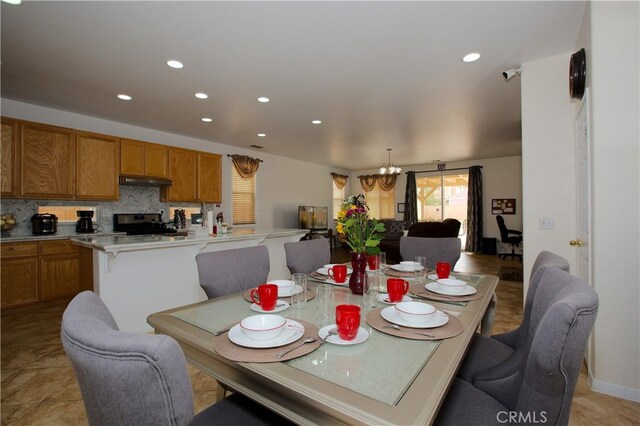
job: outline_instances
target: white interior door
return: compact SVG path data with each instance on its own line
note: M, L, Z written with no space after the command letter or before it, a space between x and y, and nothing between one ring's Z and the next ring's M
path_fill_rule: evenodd
M573 242L577 250L577 269L576 274L582 279L592 285L590 260L591 254L590 240L591 218L590 151L590 125L589 102L589 89L587 88L576 118L576 150L577 214L576 222L577 226L577 239ZM592 360L592 344L591 339L587 349L586 361L589 368L593 365Z

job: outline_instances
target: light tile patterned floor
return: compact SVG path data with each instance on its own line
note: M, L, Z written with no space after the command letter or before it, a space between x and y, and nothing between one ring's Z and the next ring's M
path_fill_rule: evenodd
M1 403L1 425L85 425L87 421L81 395L72 368L63 351L59 336L61 316L67 302L60 302L41 306L3 310L1 321ZM571 419L572 425L625 425L640 424L640 405L619 399L591 392L586 381L586 373L582 372L575 395ZM522 310L522 283L502 280L498 288L498 303L494 333L511 330L519 323ZM499 260L496 256L474 255L463 254L455 269L459 271L498 274L502 266L521 268L521 262L512 260ZM193 386L196 412L215 402L217 385L211 377L189 365L189 372ZM336 259L345 254L336 253Z

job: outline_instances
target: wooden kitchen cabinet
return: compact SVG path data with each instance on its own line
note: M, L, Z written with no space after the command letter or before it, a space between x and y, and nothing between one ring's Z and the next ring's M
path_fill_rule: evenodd
M168 178L168 152L169 148L167 146L145 142L125 139L121 139L121 160L120 173L124 175L129 175L159 177Z
M57 240L51 241L41 242L40 275L41 300L45 301L68 297L72 297L80 291L80 258L79 247L73 244L68 240Z
M13 197L17 196L19 191L18 182L19 173L18 168L18 122L12 119L2 117L1 122L1 175L0 182L1 188L0 192L3 197Z
M221 201L221 155L201 152L198 152L198 200L203 202L220 203Z
M39 298L38 289L39 275L38 242L29 242L27 243L2 243L1 248L0 287L1 285L0 304L1 308L27 304L36 302Z
M20 121L19 129L20 141L19 147L20 151L20 169L21 173L20 186L20 196L26 198L41 198L45 199L58 198L73 198L75 191L75 141L71 130L47 125Z
M198 201L197 193L198 185L197 177L198 155L197 151L169 147L169 179L173 180L171 186L161 188L161 201L188 202Z
M119 175L120 147L119 140L113 137L83 132L76 132L76 199L106 200L119 200Z

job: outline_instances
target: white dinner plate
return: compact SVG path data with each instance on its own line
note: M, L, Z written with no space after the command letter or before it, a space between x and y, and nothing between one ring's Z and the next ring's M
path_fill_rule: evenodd
M230 341L237 345L250 348L270 348L282 346L292 343L301 338L305 334L304 326L298 322L287 318L285 328L278 336L272 339L262 341L251 339L245 335L241 329L240 324L237 324L230 329L228 333L228 337Z
M326 278L324 282L328 284L331 284L341 286L345 286L349 284L349 280L347 279L342 283L338 283L335 281L329 278Z
M390 265L390 269L391 268L397 271L404 272L414 272L415 270L413 265L394 264L396 265ZM419 265L418 270L422 270L423 268L424 267L420 266Z
M390 305L394 305L400 302L391 302L388 297L388 293L379 293L377 299L381 302ZM404 302L408 302L413 300L412 298L406 295L404 295L401 301Z
M365 341L369 338L369 332L363 328L360 327L355 338L353 340L349 341L341 339L337 334L328 337L325 342L338 345L352 345L361 343ZM337 328L336 324L332 324L319 329L319 336L322 340L327 336L329 331Z
M422 324L418 324L406 321L399 316L394 305L386 308L381 311L381 316L387 321L401 326L413 328L433 328L440 327L448 323L449 319L446 313L439 310L432 316L430 320Z
M426 289L435 293L451 296L466 296L474 294L477 292L477 289L473 287L468 285L464 288L463 292L454 293L445 289L436 282L430 282L425 285Z
M289 306L289 302L282 300L277 300L277 301L276 305L274 309L270 311L266 311L261 308L263 307L261 307L255 303L252 303L250 307L254 311L261 313L274 313L286 310Z
M318 268L316 272L323 275L327 275L328 277L328 268L324 268ZM347 275L351 274L353 271L353 269L351 267L347 267Z

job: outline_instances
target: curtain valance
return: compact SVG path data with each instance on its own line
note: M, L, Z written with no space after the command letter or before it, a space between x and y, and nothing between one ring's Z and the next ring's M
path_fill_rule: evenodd
M346 184L348 177L347 175L343 175L333 172L331 174L334 182L337 188L340 189L344 188Z
M260 163L262 160L244 155L239 155L236 154L232 155L228 155L232 158L232 162L235 168L238 173L242 178L247 179L254 177L258 170Z

